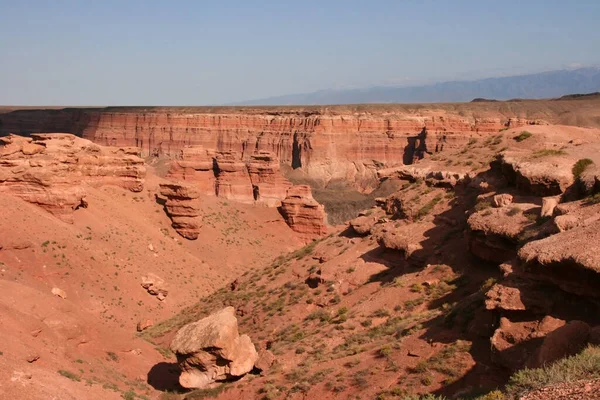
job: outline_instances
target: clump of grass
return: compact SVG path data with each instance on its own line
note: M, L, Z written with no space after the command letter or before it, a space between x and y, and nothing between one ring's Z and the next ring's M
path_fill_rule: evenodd
M382 308L379 309L373 312L372 316L375 317L381 318L390 316L389 310Z
M512 216L514 216L521 213L523 211L517 206L512 206L507 213L507 215Z
M306 316L305 320L310 321L314 320L318 320L321 322L328 322L331 318L331 316L327 311L323 310L318 310Z
M81 378L79 376L72 372L65 370L61 370L63 369L59 370L58 369L58 373L63 376L71 380L79 382L81 381Z
M585 202L587 205L591 205L600 203L600 193L595 193L597 194L588 197Z
M539 150L533 153L533 158L539 158L549 156L555 156L564 155L567 153L566 152L562 150L549 149L545 149L543 150Z
M418 210L415 217L416 219L420 219L429 214L436 204L437 204L441 201L442 197L442 196L438 194L437 196L436 196L426 204Z
M476 212L477 211L481 211L487 209L491 207L491 202L486 200L487 201L482 201L477 203L474 208Z
M521 142L531 137L532 135L533 134L527 131L522 131L520 134L512 138L516 141L519 142Z
M203 389L197 389L189 393L187 393L185 398L191 400L195 400L209 398L215 398L217 397L226 390L230 388L230 386L226 384L221 385L213 388Z
M585 170L588 167L594 163L591 159L585 158L577 161L572 168L572 171L573 175L576 179L580 177L580 176Z
M526 369L516 372L510 379L506 390L509 395L516 397L520 397L524 394L531 391L552 385L565 382L575 382L579 380L600 378L600 347L590 346L579 354L562 359L548 366L534 369Z

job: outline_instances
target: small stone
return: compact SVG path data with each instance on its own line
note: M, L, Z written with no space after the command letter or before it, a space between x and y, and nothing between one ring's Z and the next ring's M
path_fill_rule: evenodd
M66 299L67 297L67 295L65 291L59 288L55 288L57 287L53 288L51 292L55 295L63 299Z
M498 194L493 197L492 203L495 208L505 207L511 204L513 200L513 196L505 193L506 194Z
M36 361L40 358L40 356L36 354L32 354L27 357L27 361L28 363L32 363Z
M148 249L151 251L154 251L154 248L152 244L151 243L148 245Z
M542 200L542 206L540 216L543 217L552 217L554 212L555 207L558 205L558 201L559 201L558 197L544 197Z
M152 326L153 326L153 320L148 318L144 319L143 319L138 322L136 328L138 332L141 332L147 329Z

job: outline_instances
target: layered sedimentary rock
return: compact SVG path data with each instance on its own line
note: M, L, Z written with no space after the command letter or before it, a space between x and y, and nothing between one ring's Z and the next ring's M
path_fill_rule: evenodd
M182 149L171 163L167 177L176 180L188 181L193 182L198 190L204 195L215 195L215 183L216 179L215 174L215 151L211 149L206 149L202 146L187 146Z
M231 151L227 152L222 152L218 153L215 160L216 182L216 193L218 197L233 200L244 203L252 204L254 201L254 194L247 166L236 152Z
M283 201L279 209L287 224L296 232L307 238L311 238L321 236L327 234L326 221L326 214L324 210L324 206L320 204L312 197L312 193L310 187L306 185L297 185L288 189L286 197Z
M251 155L248 161L243 160L241 154L233 151L219 152L199 146L188 146L181 150L176 159L172 161L167 177L176 180L185 181L195 185L202 195L215 195L223 198L250 204L252 203L261 204L271 207L278 207L286 196L287 189L293 185L280 173L280 163L274 153L267 151L259 151Z
M495 163L499 166L509 183L513 185L523 193L528 193L540 196L551 196L558 195L564 192L574 181L573 175L571 171L572 167L576 160L566 156L561 156L545 157L541 159L532 158L531 152L523 151L507 151L498 155Z
M281 205L281 200L285 198L288 189L293 185L281 175L279 162L273 153L266 151L261 151L252 155L248 165L248 170L253 188L254 198L258 203L271 207L277 207Z
M180 183L166 183L160 184L160 194L167 198L165 205L168 214L172 221L173 228L182 236L188 239L194 240L198 238L202 224L202 220L200 214L200 190L193 184Z
M239 336L237 320L234 307L227 307L222 310L212 314L206 318L182 327L177 333L171 344L170 348L176 355L181 371L179 382L184 388L203 388L216 381L222 381L241 376L251 371L258 358L258 354L250 338L246 335Z
M190 145L200 145L208 149L239 152L245 161L258 151L270 151L283 163L294 168L302 168L317 184L340 180L352 182L360 189L369 190L376 184L376 172L380 167L408 164L428 153L462 145L474 134L497 133L501 128L520 126L530 122L526 120L506 117L498 113L491 113L489 117L462 116L445 110L419 109L394 112L330 112L326 110L298 111L225 110L221 112L188 112L176 109L136 110L65 109L30 112L25 111L0 115L0 132L34 132L43 127L56 126L103 145L138 147L144 156L153 155L176 157L183 148Z
M28 138L12 135L0 139L0 192L7 192L45 209L64 221L72 223L72 214L75 209L87 206L85 185L116 185L134 191L142 191L146 170L136 148L111 148L98 145L70 134L56 133L54 134L35 134Z

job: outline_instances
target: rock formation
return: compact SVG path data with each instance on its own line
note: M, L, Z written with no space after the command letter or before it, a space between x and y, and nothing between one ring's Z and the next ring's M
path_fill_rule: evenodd
M202 224L200 213L200 192L194 184L180 182L178 183L164 183L160 184L160 194L167 198L165 205L167 213L172 221L172 227L182 236L188 239L193 240L198 238Z
M528 193L540 196L551 196L558 195L564 192L574 181L573 175L571 169L575 160L569 157L561 156L545 157L541 159L531 159L531 152L518 150L504 152L499 154L496 161L508 181L523 193Z
M259 151L251 155L248 161L242 160L241 154L232 151L224 152L218 152L199 146L189 146L182 149L180 153L172 163L167 177L175 180L190 181L199 191L200 195L215 195L222 198L250 204L254 203L265 205L269 207L278 207L286 195L287 190L292 184L280 174L280 163L274 153L267 151Z
M272 207L279 207L282 201L286 196L287 190L293 185L281 175L279 162L273 153L266 151L261 151L252 155L248 164L248 170L253 188L254 198L257 203Z
M216 193L218 197L238 201L238 202L251 204L254 203L254 193L247 166L238 153L231 151L218 153L215 160L216 182Z
M100 144L110 146L137 146L144 156L159 155L175 158L183 148L190 145L200 145L207 149L239 152L244 160L248 160L257 151L270 151L284 164L304 170L314 181L324 184L330 181L343 180L355 183L358 188L369 190L376 181L376 170L384 166L408 164L421 157L425 149L430 152L446 150L465 144L473 134L497 133L500 129L525 125L534 122L516 118L511 118L497 112L491 113L489 117L462 116L445 110L424 110L417 112L405 110L394 112L329 112L325 110L266 112L251 110L232 110L220 112L199 109L196 113L178 109L141 110L137 109L108 110L96 109L67 109L57 110L0 114L0 132L37 132L50 129L74 133ZM421 134L425 127L427 135Z
M179 153L171 163L167 178L193 182L199 192L203 195L215 195L215 158L216 154L214 150L206 149L202 146L187 146L181 149Z
M201 320L182 327L175 336L170 347L177 357L181 372L179 383L186 388L202 388L216 381L223 381L246 374L252 370L259 357L255 347L247 335L239 336L237 320L234 307L227 307Z
M85 185L117 185L135 192L142 191L146 170L136 148L107 148L69 134L55 133L53 134L33 134L29 138L13 135L0 138L0 192L7 192L45 209L66 222L72 222L72 213L76 208L87 207Z
M306 185L297 185L288 189L286 197L283 201L279 209L287 224L296 232L308 239L324 235L327 233L326 222L326 215L323 206L314 200L310 187Z

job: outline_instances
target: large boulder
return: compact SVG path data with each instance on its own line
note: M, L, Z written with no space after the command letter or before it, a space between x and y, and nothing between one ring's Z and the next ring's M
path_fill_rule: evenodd
M295 185L288 189L286 197L283 201L279 210L284 219L291 229L298 233L306 239L311 239L319 236L323 236L327 233L326 218L327 216L324 209L324 206L320 204L313 198L310 186L306 185Z
M223 381L244 375L252 370L258 359L258 354L250 338L246 335L239 336L237 320L234 307L227 307L197 322L191 323L181 328L175 336L170 347L175 354L182 372L179 379L180 384L186 388L203 388L214 382Z

